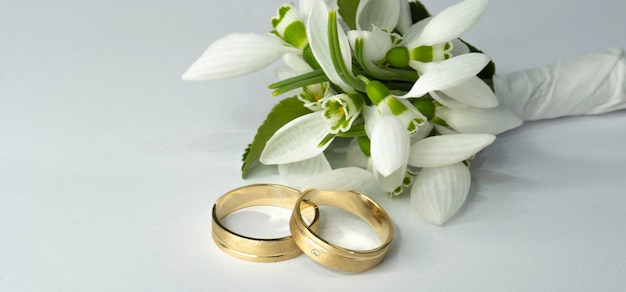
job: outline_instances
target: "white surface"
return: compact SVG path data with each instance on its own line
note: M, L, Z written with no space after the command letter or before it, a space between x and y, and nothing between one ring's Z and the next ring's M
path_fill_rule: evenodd
M274 80L270 70L233 80L203 83L180 81L179 76L214 39L231 32L266 32L269 28L268 20L283 1L53 1L0 1L0 291L105 291L346 290L379 291L383 289L422 291L616 291L626 289L625 212L626 112L529 123L500 137L473 162L473 188L464 209L444 227L429 226L414 219L408 209L408 196L391 200L381 193L368 193L389 211L398 231L392 249L380 267L362 274L348 275L325 269L304 256L285 262L269 264L250 263L227 256L214 245L210 236L210 209L215 199L230 189L253 182L281 182L273 168L255 169L250 179L240 180L240 155L276 99L264 87ZM626 21L623 17L626 3L618 1L493 1L483 19L465 38L495 58L500 74L539 66L564 57L599 50L610 46L625 47ZM455 2L428 0L427 5L434 13Z

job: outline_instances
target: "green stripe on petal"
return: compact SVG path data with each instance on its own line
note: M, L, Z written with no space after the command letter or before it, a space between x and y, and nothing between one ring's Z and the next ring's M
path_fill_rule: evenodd
M411 105L408 101L404 100L400 100L392 96L389 96L382 102L378 105L378 109L381 114L391 114L395 116L405 125L408 132L412 134L416 132L420 126L424 124L427 118Z
M447 43L443 44L439 44L431 46L421 46L414 48L410 50L410 59L413 60L425 63L430 62L439 62L450 58L451 56L450 50L452 49L451 43Z
M285 5L280 7L277 13L278 15L270 20L274 29L274 33L293 46L302 49L308 45L308 41L306 36L306 32L304 24L300 18L300 14L297 8L291 5Z

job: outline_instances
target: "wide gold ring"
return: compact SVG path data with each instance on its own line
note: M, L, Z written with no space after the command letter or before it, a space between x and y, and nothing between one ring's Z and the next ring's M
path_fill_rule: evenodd
M295 242L305 254L320 264L337 270L349 272L361 272L366 271L378 265L384 258L388 250L394 234L393 224L387 213L375 202L366 196L356 191L335 192L327 191L308 190L304 192L296 202L290 221L290 230ZM352 250L330 243L318 236L317 231L306 225L301 211L302 207L312 203L321 206L333 206L349 212L360 218L371 226L380 238L382 244L374 249L364 250Z
M266 239L254 238L238 234L225 227L221 222L224 217L240 209L253 206L277 206L292 210L300 195L299 191L282 185L266 184L258 184L241 187L230 191L219 198L215 203L212 210L212 235L215 242L223 251L237 258L257 262L273 262L285 260L298 256L302 253L291 236ZM299 214L304 213L310 224L304 224L314 230L319 214L317 206L308 204L298 204L302 207L298 209Z

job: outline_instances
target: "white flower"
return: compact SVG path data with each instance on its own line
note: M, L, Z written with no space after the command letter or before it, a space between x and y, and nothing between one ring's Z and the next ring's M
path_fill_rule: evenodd
M453 48L450 42L469 30L480 18L484 12L490 0L465 0L447 8L435 16L422 20L410 27L405 35L404 44L408 49L411 60L422 62L440 61L449 58L449 51Z
M350 130L354 122L359 116L364 103L364 101L360 94L353 94L349 95L345 94L339 94L334 96L326 97L323 102L322 106L325 118L330 128L330 133L336 134Z
M397 97L401 98L420 97L430 92L436 91L440 91L455 87L473 78L477 74L489 63L490 59L487 55L479 53L469 53L448 59L439 63L433 63L426 72L423 73L410 90L410 91L403 95Z
M193 63L187 71L183 74L182 79L187 80L211 80L231 78L236 77L257 71L266 67L274 62L285 54L291 52L299 53L299 49L287 45L275 36L250 33L239 33L237 34L231 34L219 39L209 46L199 59Z
M330 144L338 133L349 130L356 118L360 115L363 104L363 100L360 95L352 95L340 94L324 98L322 105L322 110L299 117L286 124L277 130L267 142L260 158L261 163L266 164L286 164L293 163L309 159L321 154Z

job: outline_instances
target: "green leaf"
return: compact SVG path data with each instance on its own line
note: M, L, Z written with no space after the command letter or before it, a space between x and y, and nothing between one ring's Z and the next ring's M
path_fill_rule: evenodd
M356 28L356 15L358 6L360 1L358 0L338 0L337 3L339 13L343 20L348 26L350 29L355 30Z
M411 1L410 4L411 14L413 23L416 23L423 19L428 17L431 16L431 15L424 5L419 1Z
M242 159L243 163L242 168L242 178L246 177L251 167L259 158L267 142L274 133L283 126L294 119L312 112L310 110L303 106L303 103L295 97L294 97L284 99L275 106L268 115L266 119L258 129L253 141L245 150Z

